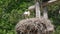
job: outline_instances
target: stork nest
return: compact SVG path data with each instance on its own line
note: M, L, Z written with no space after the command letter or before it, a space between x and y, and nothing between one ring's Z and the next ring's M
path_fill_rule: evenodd
M52 30L53 32L54 28L53 25L52 25L50 20L42 18L31 18L22 20L18 23L17 22L16 29L17 34L49 34Z

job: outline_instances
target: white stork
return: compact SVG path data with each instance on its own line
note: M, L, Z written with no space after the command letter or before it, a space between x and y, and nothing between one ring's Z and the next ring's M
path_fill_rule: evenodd
M23 14L25 17L26 18L30 16L30 11L25 11Z

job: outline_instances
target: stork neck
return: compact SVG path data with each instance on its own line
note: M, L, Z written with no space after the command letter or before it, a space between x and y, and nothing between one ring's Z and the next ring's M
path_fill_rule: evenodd
M48 7L44 7L44 11L43 9L44 13L43 11L43 17L47 19L48 19L47 8Z
M36 17L39 18L41 17L40 12L39 2L36 2L36 8L35 6L36 13Z

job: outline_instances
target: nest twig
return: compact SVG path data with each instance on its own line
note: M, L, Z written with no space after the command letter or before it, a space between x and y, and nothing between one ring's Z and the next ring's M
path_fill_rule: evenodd
M46 28L48 28L48 27L52 28L52 32L54 28L50 21L47 19L47 20L43 18L39 19L41 18L31 18L29 19L25 19L21 21L18 23L17 22L16 29L17 34L49 34L50 30Z

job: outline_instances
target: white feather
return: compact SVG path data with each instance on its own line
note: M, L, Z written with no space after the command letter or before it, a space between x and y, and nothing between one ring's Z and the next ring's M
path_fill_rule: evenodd
M30 15L30 11L26 11L25 10L24 15L28 15L29 16Z

